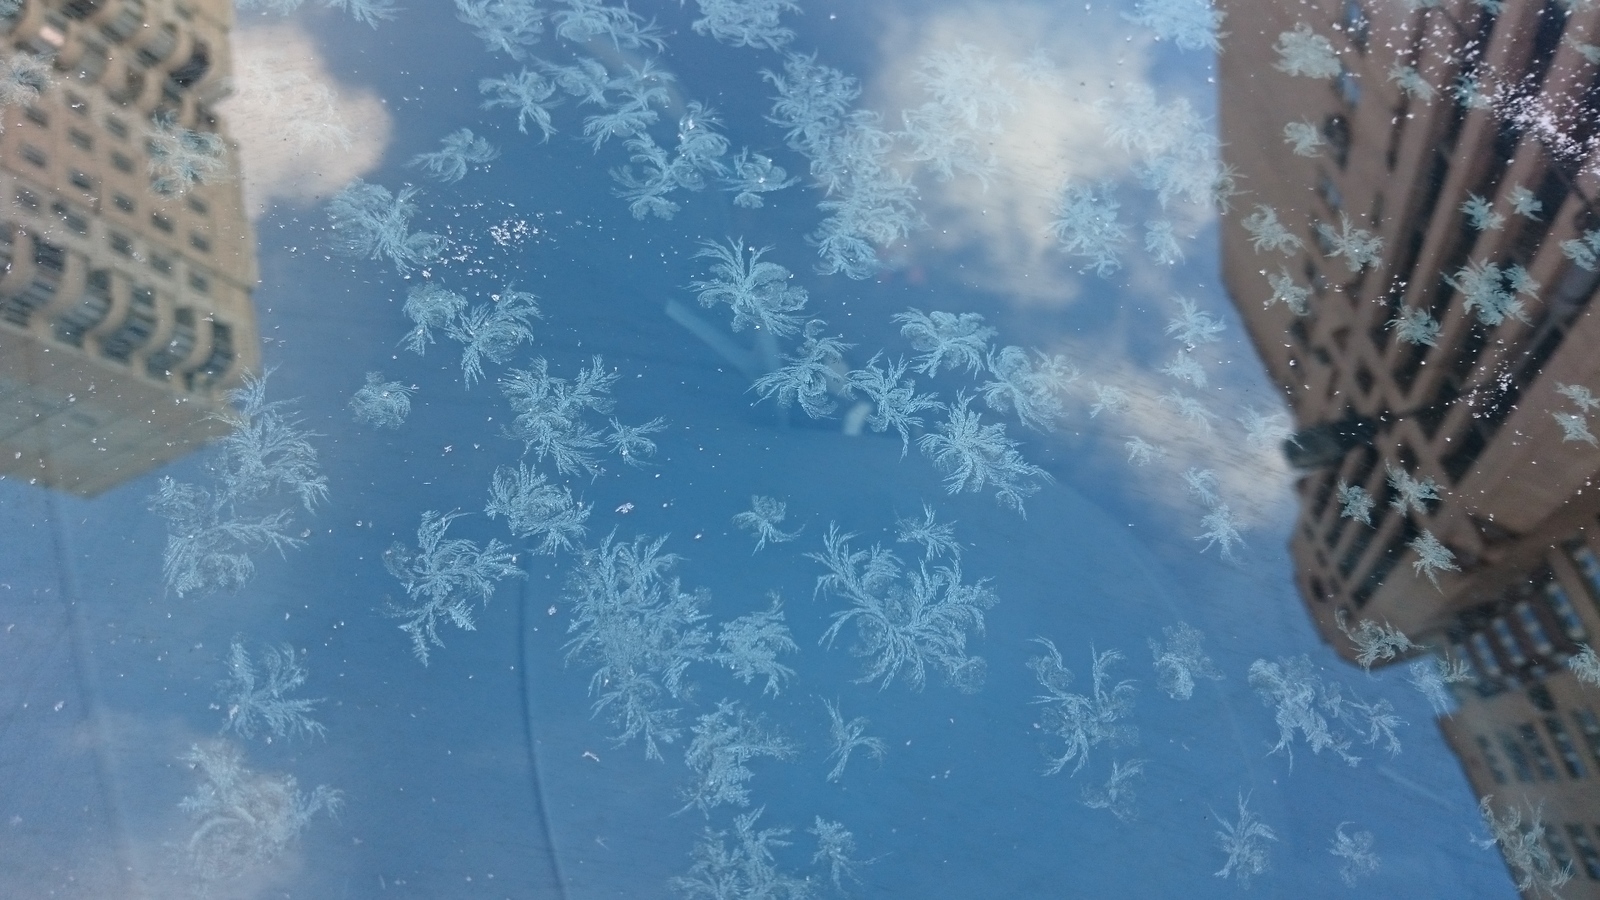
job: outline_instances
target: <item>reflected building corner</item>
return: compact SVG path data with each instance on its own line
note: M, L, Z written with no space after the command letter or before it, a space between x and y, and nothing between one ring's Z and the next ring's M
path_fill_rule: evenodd
M1496 807L1542 807L1549 851L1575 873L1563 896L1600 898L1600 689L1577 681L1566 661L1600 637L1600 449L1570 434L1560 415L1588 415L1557 388L1575 384L1600 393L1600 318L1591 307L1600 277L1576 242L1600 223L1600 7L1508 0L1498 14L1465 0L1408 12L1406 4L1331 0L1312 6L1230 0L1218 85L1224 158L1243 174L1243 208L1222 222L1223 276L1256 348L1307 438L1291 552L1301 595L1323 638L1349 660L1357 653L1338 621L1390 624L1435 653L1466 664L1471 679L1453 686L1460 708L1439 722L1479 797L1494 794ZM1277 36L1303 22L1332 42L1342 69L1332 78L1293 77L1275 68ZM1259 204L1269 206L1304 246L1290 254L1257 249L1240 221ZM1524 314L1486 325L1483 306L1464 302L1465 270L1491 273L1501 297L1522 301ZM1347 223L1382 237L1381 261L1353 272L1333 243ZM1402 341L1392 323L1406 310L1426 312L1440 327L1432 345ZM1449 551L1460 571L1437 570L1438 587L1421 575L1416 545L1430 535ZM1304 121L1321 137L1320 156L1297 156L1285 139L1285 124ZM1359 486L1372 496L1371 525L1341 514L1340 486ZM1305 316L1276 301L1269 276L1286 276L1310 292ZM1438 484L1438 501L1404 504L1388 473ZM1462 210L1475 195L1491 202L1498 228ZM1403 90L1407 67L1428 83Z
M51 60L51 84L30 107L5 106L0 151L0 476L89 497L192 451L228 429L213 416L226 407L226 390L260 363L259 337L250 292L257 279L254 239L237 176L160 192L152 156L162 165L172 158L158 139L188 131L222 137L230 169L237 155L213 106L228 93L232 4L224 0L24 0L12 16L0 19L6 54L31 53Z

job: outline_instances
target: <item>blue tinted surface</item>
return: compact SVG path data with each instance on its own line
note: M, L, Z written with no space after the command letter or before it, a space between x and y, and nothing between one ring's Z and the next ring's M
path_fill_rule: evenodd
M790 893L727 895L986 898L1236 896L1217 837L1220 818L1236 822L1241 797L1275 836L1253 888L1262 897L1512 896L1499 854L1481 849L1473 795L1402 667L1370 676L1337 660L1308 624L1285 547L1297 500L1274 440L1252 444L1238 418L1282 412L1220 283L1215 210L1177 197L1170 206L1185 260L1164 266L1143 249L1143 223L1163 214L1094 104L1146 84L1162 104L1183 98L1208 122L1214 111L1213 55L1160 41L1116 10L1058 4L806 3L790 47L855 76L888 131L928 97L912 74L920 57L969 42L1017 95L993 136L999 161L987 180L894 152L926 223L880 246L869 278L824 273L814 240L826 196L770 115L780 52L723 44L694 31L695 5L639 3L660 25L665 51L560 41L553 19L528 54L564 64L590 53L615 74L648 58L674 78L651 133L670 154L691 101L714 107L730 149L766 155L799 181L744 208L707 167L707 190L674 190L675 216L634 219L610 171L628 162L618 138L595 150L582 139L583 117L600 111L558 91L549 141L508 108L483 109L478 83L534 64L491 52L448 7L416 3L374 30L330 10L240 14L240 47L295 33L343 99L382 98L351 118L356 149L308 151L302 167L341 170L338 182L255 177L267 399L293 401L327 480L327 501L294 516L302 547L261 552L243 588L178 594L162 578L166 523L148 508L160 477L209 485L218 450L201 451L90 501L1 481L7 720L1 732L17 896L182 896L195 890L196 819L178 805L202 782L183 756L230 720L216 689L236 636L252 655L286 642L295 648L324 738L229 737L252 769L343 792L337 818L320 812L270 860L208 885L216 897L711 897L683 886L704 830L734 834L736 816L762 812L756 828L789 828L773 859ZM1079 369L1048 429L1031 429L981 397L990 372L906 373L944 404L965 393L1033 467L1021 515L986 488L954 495L920 443L948 414L929 409L908 438L849 423L859 392L823 419L760 397L752 382L804 338L733 329L729 307L701 308L690 283L710 276L705 241L761 246L809 295L800 318L844 339L843 368L919 356L893 317L910 309L978 314L997 333L988 345L1063 355ZM592 506L581 548L663 537L683 592L697 592L707 643L687 655L679 695L652 701L679 712L649 760L643 735L618 746L593 655L567 660L578 611L570 583L602 563L569 547L548 555L483 512L496 468L522 463ZM954 529L963 584L985 583L999 602L954 628L984 667L932 653L921 690L906 668L874 681L855 621L823 641L846 592L818 584L831 526L899 556L899 585L951 563L895 541L897 519L920 519L925 504ZM423 513L457 511L445 537L507 544L524 576L499 578L487 603L466 590L475 631L442 624L425 667L387 609L412 602L384 559L394 544L413 554ZM574 380L599 355L615 408L580 413L595 431L665 419L634 467L603 442L592 451L599 473L564 471L505 433L515 415L500 381L545 359L550 375ZM1354 766L1295 737L1292 758L1248 673L1253 663L1304 655L1321 678L1404 718L1398 755L1353 737ZM540 318L483 359L481 380L465 384L459 344L440 327L422 357L405 348L407 291L427 282L481 305L507 289L536 294ZM442 254L410 266L337 254L326 203L355 176L391 191L416 186L410 230L444 236ZM1049 639L1074 677L1066 691L1093 699L1092 653L1119 650L1104 688L1131 679L1133 702L1116 735L1045 775L1061 752L1031 660L1046 655ZM726 698L783 749L749 759L748 803L694 807L689 728ZM1101 277L1048 234L1052 199L1063 180L1111 184L1129 233L1117 270ZM719 663L716 636L725 621L769 608L774 591L796 645L777 693ZM1199 678L1188 700L1163 692L1148 643L1184 622L1196 629L1220 679ZM1195 341L1204 389L1160 373L1181 345L1165 332L1181 294L1224 325L1218 342ZM407 163L464 127L500 152L448 184ZM372 371L415 392L397 430L357 421L348 404ZM1244 539L1229 561L1199 538L1215 505L1185 488L1185 470L1211 470ZM1381 866L1348 888L1329 849L1339 826L1371 833ZM880 760L861 746L833 782L828 702L884 745ZM811 832L819 816L849 829L857 866L836 885ZM1081 801L1132 760L1144 760L1125 819ZM756 494L787 504L766 546L733 522ZM1182 389L1216 414L1210 427L1187 421L1161 395ZM1121 386L1132 406L1091 416L1096 384ZM1030 83L1013 69L1040 51L1060 69ZM1124 444L1137 435L1165 454L1139 467ZM667 614L654 609L628 625L647 631Z

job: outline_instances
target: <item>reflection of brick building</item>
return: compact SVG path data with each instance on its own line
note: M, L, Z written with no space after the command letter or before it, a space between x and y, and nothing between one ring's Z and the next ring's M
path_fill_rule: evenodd
M1346 657L1354 656L1335 615L1385 622L1473 667L1475 683L1458 687L1461 709L1441 723L1478 793L1544 806L1551 852L1575 868L1566 897L1600 897L1600 690L1580 685L1562 664L1581 644L1600 640L1600 559L1600 448L1567 440L1551 412L1576 410L1556 389L1557 382L1600 389L1600 321L1589 309L1600 275L1572 263L1558 245L1600 225L1600 186L1588 148L1600 126L1600 67L1585 58L1582 45L1600 44L1600 7L1571 15L1555 0L1509 0L1498 17L1466 0L1445 0L1443 7L1407 14L1405 4L1334 0L1311 6L1229 0L1220 79L1221 134L1226 158L1242 175L1244 214L1256 203L1271 205L1307 248L1294 256L1255 251L1236 214L1223 227L1223 274L1257 348L1294 410L1299 428L1366 418L1377 433L1300 480L1301 512L1291 543L1299 587L1323 636ZM1542 287L1526 304L1527 321L1483 326L1444 278L1475 262L1523 266ZM1291 77L1275 69L1274 41L1301 20L1334 43L1345 71L1333 80ZM1383 262L1356 275L1318 246L1317 223L1338 225L1342 217L1383 237ZM1390 466L1436 480L1441 498L1424 515L1393 510L1384 472ZM1414 573L1410 543L1426 530L1452 550L1462 572L1441 574L1439 590ZM1435 348L1401 343L1386 325L1402 307L1428 310L1442 326ZM1467 108L1450 86L1475 76L1488 92L1519 83L1541 97ZM1297 317L1282 304L1264 308L1280 266L1312 292L1309 316ZM1341 516L1335 490L1340 482L1364 486L1378 500L1371 527ZM1327 142L1317 159L1293 155L1282 134L1292 119L1313 122ZM1395 65L1412 65L1439 91L1429 102L1407 97L1389 76ZM1460 208L1475 193L1506 217L1499 230L1477 231ZM1513 212L1510 196L1522 186L1543 206L1536 220ZM1517 113L1548 109L1549 130L1516 124ZM1554 152L1567 139L1577 152Z
M222 429L208 414L222 407L222 389L258 362L259 350L250 290L256 279L253 239L236 180L200 185L169 198L152 190L147 136L159 116L201 133L220 128L211 106L225 94L232 6L225 0L24 0L16 16L0 20L6 54L22 51L53 57L53 84L32 107L3 109L5 131L0 134L0 323L0 475L91 495L189 451Z

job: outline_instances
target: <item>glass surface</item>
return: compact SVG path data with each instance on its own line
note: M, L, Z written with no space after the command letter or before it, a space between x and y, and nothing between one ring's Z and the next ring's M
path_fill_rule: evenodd
M1586 2L944 2L483 0L395 5L388 1L12 0L0 3L4 273L0 293L0 889L5 897L680 898L1375 897L1600 897L1600 684L1595 415L1600 367L1588 304L1600 283L1593 149L1600 127L1600 8Z

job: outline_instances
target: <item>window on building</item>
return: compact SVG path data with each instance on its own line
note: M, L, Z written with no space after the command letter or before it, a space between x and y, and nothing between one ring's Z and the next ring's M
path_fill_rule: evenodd
M1547 657L1554 652L1555 648L1536 609L1529 600L1521 600L1513 608L1521 631L1538 654Z
M131 213L135 212L136 208L134 201L126 196L119 193L113 195L113 204L119 210L126 213Z
M1342 192L1331 176L1325 172L1320 172L1317 183L1317 193L1333 213L1338 214L1344 210L1344 203Z
M1584 585L1588 590L1591 602L1600 608L1600 559L1582 536L1563 543L1562 549L1584 580Z
M208 278L202 273L191 271L188 276L188 283L191 289L202 294L210 294L210 283Z
M1550 850L1556 869L1570 871L1573 866L1573 860L1566 844L1560 836L1560 831L1552 827L1545 831L1546 842Z
M71 91L66 91L65 96L68 108L75 114L79 116L86 116L88 112L88 103L84 98Z
M1490 622L1490 628L1500 649L1504 654L1507 661L1514 669L1522 669L1528 664L1529 660L1515 636L1508 621L1502 616L1498 616Z
M1487 636L1480 632L1474 632L1470 638L1471 655L1478 669L1482 670L1490 679L1498 679L1504 674L1497 657Z
M86 151L92 151L93 147L93 137L79 130L74 128L68 130L68 136L69 142L79 149Z
M47 113L42 110L32 106L24 108L24 117L32 124L42 127L48 127L50 119Z
M1343 103L1352 108L1357 107L1361 99L1361 89L1358 77L1346 67L1341 64L1341 71L1334 81L1334 89Z
M1565 587L1551 576L1547 575L1548 580L1543 584L1543 592L1547 606L1561 627L1564 634L1574 642L1586 642L1587 632L1580 617L1572 604Z
M1342 28L1353 47L1361 54L1365 54L1369 44L1371 23L1359 0L1345 0L1342 11Z
M111 155L111 160L114 168L124 173L133 173L135 169L133 160L124 154L114 151Z
M1543 780L1556 780L1558 776L1553 760L1545 744L1532 722L1517 725L1517 733L1531 755L1540 776Z
M1476 735L1475 739L1485 765L1496 784L1502 785L1507 783L1507 776L1488 738L1482 735Z
M127 125L122 120L115 116L108 115L105 120L105 127L108 132L121 139L127 139L129 132Z
M151 216L151 222L154 227L163 232L170 234L173 230L173 225L172 220L163 214L158 212L153 212Z
M1588 830L1582 823L1570 823L1565 826L1568 837L1577 853L1579 861L1586 876L1592 881L1600 881L1600 852L1588 834Z
M134 257L134 247L131 240L125 235L115 232L110 233L109 241L111 248L120 255L130 258Z
M1527 753L1520 742L1511 733L1499 732L1498 737L1501 747L1511 764L1517 780L1521 782L1534 782L1534 775Z
M1349 122L1343 115L1333 114L1325 118L1322 128L1323 136L1329 146L1331 158L1340 169L1346 168L1352 137Z
M1563 765L1571 778L1584 778L1585 768L1582 763L1579 751L1571 735L1558 717L1546 716L1544 723Z
M52 210L70 230L80 235L87 235L89 231L89 219L87 215L61 202L57 202L52 205Z
M167 276L171 276L173 272L173 262L169 257L159 254L151 254L149 258L150 267L160 273Z
M30 212L37 212L39 208L39 198L32 192L25 189L19 189L16 194L16 201L18 206Z
M190 209L200 215L209 215L209 205L202 199L192 195L186 196L186 203Z
M1572 715L1575 722L1594 763L1600 764L1600 718L1591 710L1586 707L1573 711Z
M21 146L20 152L23 159L34 166L45 169L48 165L48 158L44 151L32 145L24 143Z
M73 186L85 191L92 192L95 187L94 181L92 177L86 173L78 170L73 170L69 176L69 180Z
M211 250L211 244L208 238L196 232L191 232L189 236L189 244L197 250L203 253L209 253Z

